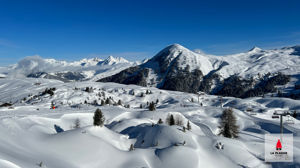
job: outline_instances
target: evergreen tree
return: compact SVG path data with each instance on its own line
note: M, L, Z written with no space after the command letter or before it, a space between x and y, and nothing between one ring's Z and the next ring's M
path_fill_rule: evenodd
M122 103L120 99L118 102L118 105L122 105Z
M101 100L101 106L104 106L105 104L104 100Z
M191 130L191 126L189 121L188 120L187 126L187 130Z
M105 118L101 110L99 109L97 109L94 114L94 118L93 116L94 121L94 123L93 121L94 126L103 126L105 119Z
M161 118L160 117L157 123L158 124L163 124L163 122Z
M222 115L221 118L221 122L219 128L220 128L220 132L219 135L223 135L224 137L231 138L238 138L239 128L236 124L236 118L233 113L233 110L230 108L224 110Z
M172 115L168 115L166 119L166 123L171 126L174 125L175 125L175 120L173 115L171 114Z
M183 126L183 120L181 116L180 115L176 115L175 122L175 124L179 126Z
M143 107L143 105L141 103L140 106L141 110Z
M105 104L109 104L110 106L110 102L111 103L109 98L107 98L105 102Z
M155 111L156 109L155 103L153 102L151 102L149 106L149 110L151 111Z
M293 114L293 116L296 120L297 117L297 114L296 109Z
M74 122L74 127L75 129L80 128L80 121L78 117Z
M183 132L186 132L186 128L187 127L183 126Z
M158 98L156 101L156 104L158 104L159 100Z

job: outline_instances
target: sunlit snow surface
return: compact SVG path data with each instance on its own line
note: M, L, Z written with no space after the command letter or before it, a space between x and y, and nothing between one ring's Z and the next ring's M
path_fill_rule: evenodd
M131 85L123 85L111 83L78 82L70 83L65 83L53 80L39 79L0 79L0 98L1 104L5 102L13 102L13 108L5 107L0 108L0 168L35 168L42 162L43 167L52 168L97 168L101 167L110 168L171 168L226 167L230 168L237 167L277 167L300 166L300 140L299 136L300 124L299 120L294 120L295 124L291 125L285 124L285 132L294 134L294 163L264 163L264 133L279 133L279 119L272 119L273 111L278 110L300 110L300 101L275 97L240 99L227 97L223 98L223 108L232 107L241 131L239 139L230 139L218 136L218 127L222 110L218 96L202 95L199 99L203 106L199 105L197 95L179 92L161 90L154 88L147 88ZM182 127L163 124L156 124L160 117L164 121L168 114L181 117L185 126L187 121L191 122L192 130L183 132ZM130 108L110 105L98 106L84 104L84 100L91 104L96 100L100 103L104 93L106 98L111 96L116 103L120 99L123 105L129 104ZM98 108L102 109L106 119L104 127L92 127L94 111ZM41 92L50 87L55 87L56 91L52 97L49 95L39 96L27 102L21 102L24 97L28 100ZM147 102L155 101L159 100L156 111L149 111L146 107ZM59 125L65 132L57 134L54 128L54 124ZM76 118L80 120L81 128L73 129ZM214 146L219 142L224 143L224 149L220 150ZM249 115L246 108L252 108L258 115ZM93 92L89 93L82 91L87 87L94 87ZM152 94L147 94L143 97L140 96L142 92L146 93L146 89L151 90ZM57 108L54 110L50 109L51 102L55 103ZM134 150L129 152L130 144L134 144ZM135 95L130 94L133 90ZM144 105L142 110L140 104Z

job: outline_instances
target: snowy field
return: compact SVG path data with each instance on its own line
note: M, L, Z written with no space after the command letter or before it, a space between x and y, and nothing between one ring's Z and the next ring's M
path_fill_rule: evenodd
M182 92L168 91L131 85L124 85L112 83L79 82L65 83L54 80L40 79L0 79L0 103L12 103L12 107L0 107L0 168L35 168L39 167L56 168L192 168L203 167L207 168L262 167L300 167L300 121L293 118L284 117L284 133L294 133L294 163L265 163L264 158L264 135L270 133L280 133L279 118L272 118L274 111L291 110L300 110L300 101L289 99L272 97L243 99L224 97L221 104L219 96L203 95L199 96ZM240 129L239 138L231 139L218 136L220 119L223 109L228 107L233 108ZM182 119L184 126L190 121L192 129L184 132L182 126L168 126L165 122L165 118L170 114ZM93 115L97 108L101 109L106 119L103 127L93 127ZM156 111L148 111L147 103L158 101ZM56 88L53 95L41 94L46 88ZM101 100L105 100L111 96L111 105L100 106ZM57 134L54 128L55 123L65 131ZM78 118L80 122L80 128L74 128L74 123ZM216 144L220 142L225 145L223 149L216 148ZM164 124L156 124L160 118L164 120ZM92 87L89 92L85 91L86 87ZM56 109L50 109L51 104L55 105ZM129 150L132 143L135 150ZM122 105L116 105L120 99ZM146 94L147 90L152 94ZM246 111L252 108L252 112Z

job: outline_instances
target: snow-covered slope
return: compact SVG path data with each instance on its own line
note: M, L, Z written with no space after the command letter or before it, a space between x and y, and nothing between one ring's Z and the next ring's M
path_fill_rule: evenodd
M300 73L300 66L299 68L300 60L300 55L294 55L298 53L295 52L297 46L293 47L289 47L280 49L269 50L265 50L255 47L249 51L244 53L237 54L225 56L221 57L222 56L210 56L217 61L214 68L216 68L222 63L226 61L227 65L222 67L219 71L219 74L225 78L230 76L236 74L243 77L249 77L257 75L258 73L263 74L269 73L281 72L288 75L294 75Z
M0 103L11 102L13 107L0 107L0 167L17 168L36 168L40 166L50 168L89 168L108 167L115 168L134 167L165 168L184 167L188 168L209 167L213 168L222 167L230 168L237 167L296 167L300 165L300 121L293 118L294 124L286 124L288 118L284 118L284 132L294 133L294 162L288 163L264 163L264 134L279 133L279 119L272 118L273 112L283 110L300 110L300 102L291 99L271 97L242 99L227 97L222 98L223 108L219 97L211 95L201 95L172 91L161 90L156 88L112 83L87 82L76 82L64 83L56 80L24 78L26 79L0 79ZM223 109L228 107L233 108L240 129L239 138L231 139L218 136L220 118ZM156 125L160 117L163 121L171 114L182 120L183 125L191 123L192 129L184 132L182 126L169 126L165 123ZM103 127L93 127L93 114L97 107L101 109L106 119ZM147 105L151 101L157 102L157 111L149 111ZM43 93L45 88L56 88L53 95ZM60 133L55 133L54 124L58 125L66 131ZM102 100L108 99L111 105L100 106ZM80 128L73 128L77 118L80 122ZM224 145L223 149L216 148L216 144L220 142ZM247 111L250 107L257 115L251 115ZM56 106L55 110L49 108L52 103ZM131 143L135 150L129 151ZM121 99L121 105L116 104Z

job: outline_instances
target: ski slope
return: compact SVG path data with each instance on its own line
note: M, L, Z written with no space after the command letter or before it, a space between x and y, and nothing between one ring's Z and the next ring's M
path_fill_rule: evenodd
M241 99L229 97L224 97L221 105L220 100L217 96L209 95L198 95L180 92L160 90L156 88L131 85L124 85L112 83L102 83L89 81L64 83L56 80L24 78L20 79L0 79L0 103L11 102L13 107L0 107L0 168L36 168L40 166L50 168L97 168L101 167L120 168L129 167L166 168L229 167L277 167L300 166L300 120L294 119L294 124L285 124L285 133L294 133L294 163L264 163L264 134L279 132L279 119L272 119L273 112L277 110L300 110L300 102L285 98L270 97ZM233 108L240 130L239 139L230 139L218 136L220 116L223 109L229 107ZM183 132L182 126L167 126L165 120L169 113L182 119L184 126L189 120L193 130ZM103 127L93 127L93 113L97 108L101 109L106 119ZM156 111L149 111L146 103L158 100ZM56 87L53 96L40 94L46 89ZM93 105L95 101L99 104L110 96L112 105ZM60 133L55 133L54 124L58 125L66 131ZM214 146L220 141L224 145L224 150L218 149ZM80 128L74 128L75 119L80 119ZM245 110L252 108L256 115L251 115ZM86 87L93 87L91 92L84 91ZM160 117L164 121L163 124L156 124ZM55 104L56 110L50 109L51 103ZM134 144L134 150L129 151L130 144ZM122 105L114 105L121 99ZM145 94L147 90L151 90L151 94ZM130 105L130 108L125 108L124 105Z

